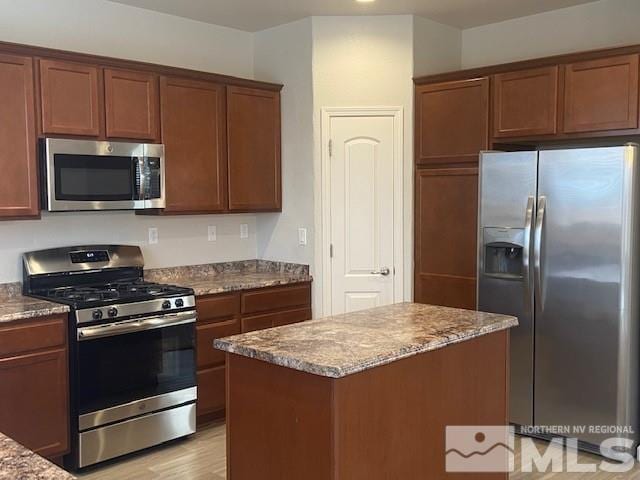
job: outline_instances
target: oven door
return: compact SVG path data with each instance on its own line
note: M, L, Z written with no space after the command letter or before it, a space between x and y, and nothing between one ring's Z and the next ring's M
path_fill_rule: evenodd
M123 413L127 405L138 408L162 408L170 403L174 404L187 392L195 392L196 380L195 331L196 311L187 311L176 313L122 321L122 322L78 328L77 402L79 417L92 418L92 426L96 426L96 418ZM145 413L141 410L132 413Z

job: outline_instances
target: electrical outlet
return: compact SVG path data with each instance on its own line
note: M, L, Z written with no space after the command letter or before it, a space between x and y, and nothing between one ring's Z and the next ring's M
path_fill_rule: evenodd
M158 228L156 227L150 227L148 230L148 242L150 245L155 244L157 244L159 241Z
M240 227L240 238L243 239L244 239L248 238L249 234L248 229L248 224L241 224Z
M217 239L217 231L216 226L208 226L208 241L211 242L215 242Z
M307 245L307 229L305 228L299 228L298 231L298 241L301 246Z

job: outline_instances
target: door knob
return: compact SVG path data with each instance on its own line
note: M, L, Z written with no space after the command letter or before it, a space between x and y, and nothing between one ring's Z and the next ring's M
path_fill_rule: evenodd
M388 276L390 273L390 269L387 267L383 267L383 268L377 271L372 271L371 274L376 275Z

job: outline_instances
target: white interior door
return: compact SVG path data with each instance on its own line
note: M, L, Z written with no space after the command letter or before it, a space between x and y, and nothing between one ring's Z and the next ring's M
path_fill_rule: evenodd
M331 117L329 126L330 150L329 164L331 269L331 314L338 314L394 303L394 166L397 147L393 144L396 133L393 116L373 116L341 116Z

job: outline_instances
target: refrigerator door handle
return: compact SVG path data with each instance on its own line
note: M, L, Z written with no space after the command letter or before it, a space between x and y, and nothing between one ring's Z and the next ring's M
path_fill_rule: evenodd
M543 273L542 270L541 249L544 220L546 208L546 196L541 196L538 200L537 214L534 235L534 261L535 283L534 287L536 293L535 295L538 311L542 312L544 301L544 292L542 282Z
M531 282L530 256L531 252L531 239L534 217L535 196L528 196L527 205L525 213L525 223L523 247L522 252L524 289L525 301L524 306L530 310L533 309Z

